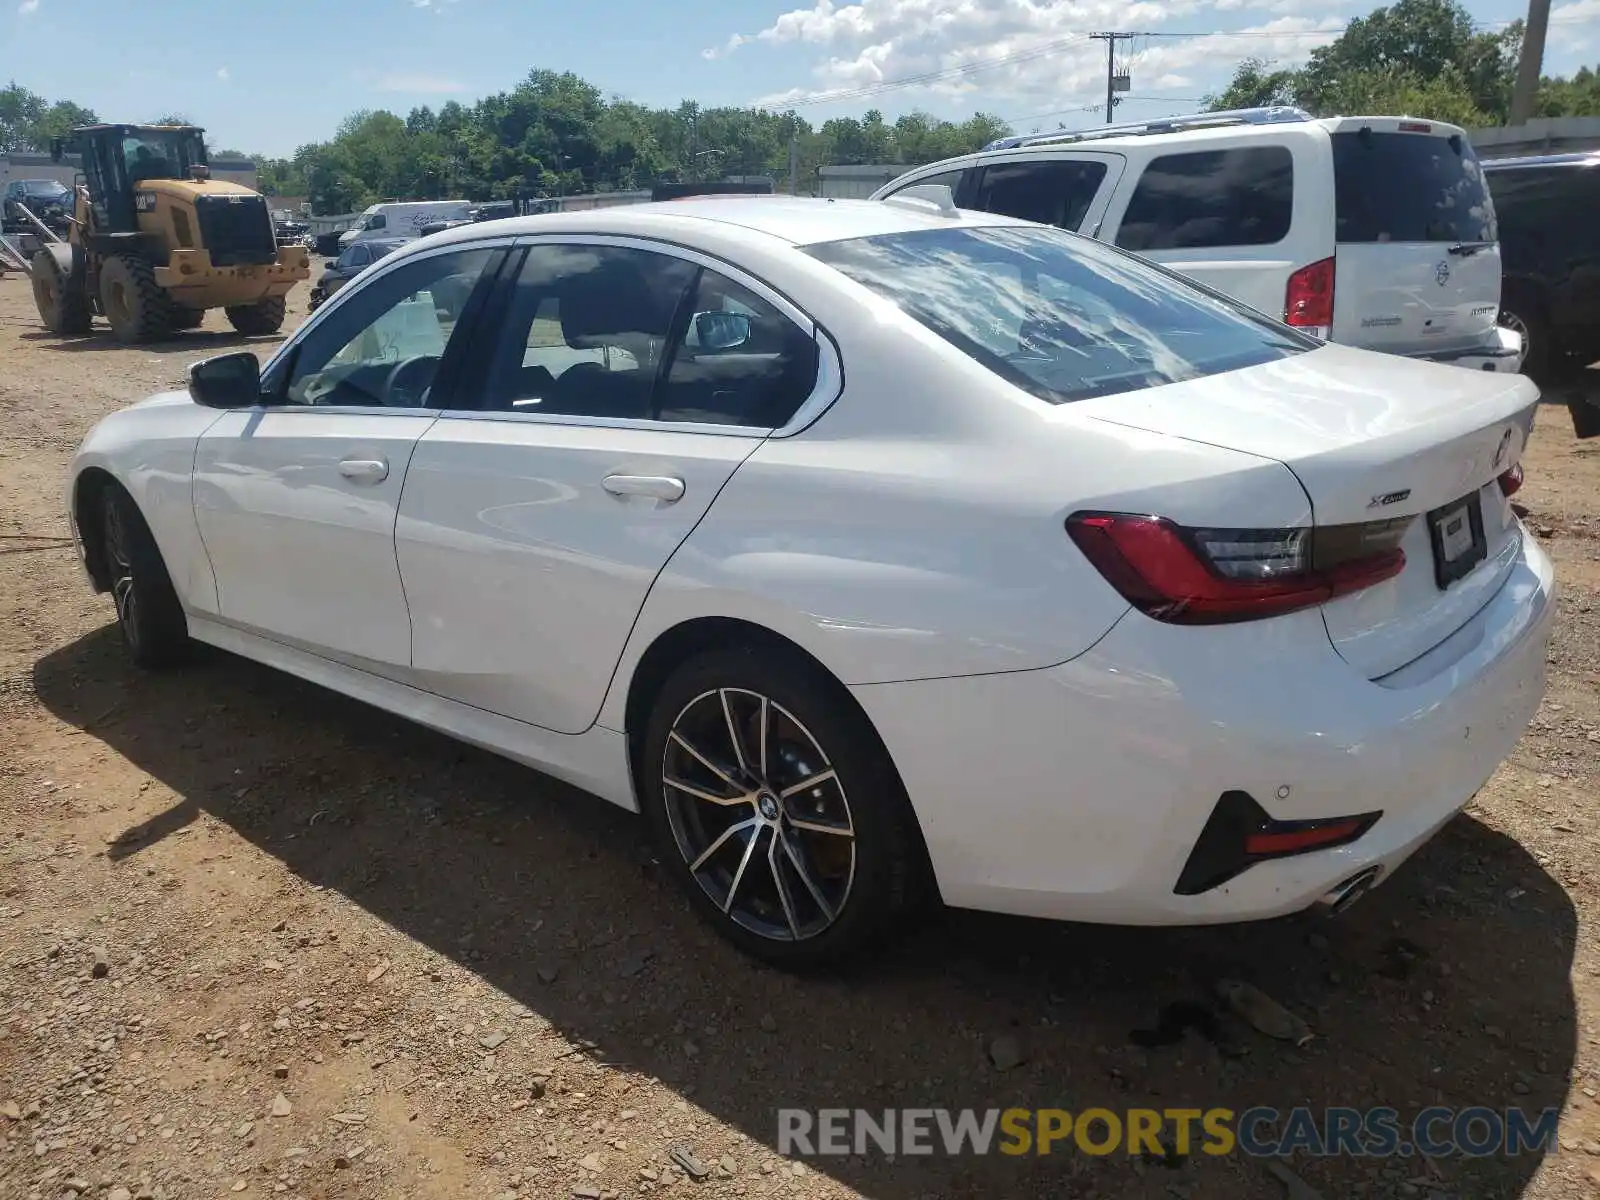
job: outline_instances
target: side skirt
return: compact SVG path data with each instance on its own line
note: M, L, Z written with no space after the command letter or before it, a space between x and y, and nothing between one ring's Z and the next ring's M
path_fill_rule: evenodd
M500 716L359 670L192 613L187 614L189 634L197 640L285 672L549 774L630 811L639 811L633 791L625 734L597 725L578 735L561 734Z

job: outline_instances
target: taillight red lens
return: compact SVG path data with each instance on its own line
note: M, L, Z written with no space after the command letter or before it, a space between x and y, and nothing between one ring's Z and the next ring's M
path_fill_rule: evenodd
M1067 531L1087 558L1128 602L1159 621L1181 624L1229 623L1265 618L1311 607L1391 578L1402 570L1406 559L1398 544L1410 519L1377 523L1375 533L1356 538L1369 549L1356 558L1338 554L1339 562L1319 568L1313 564L1313 540L1348 545L1347 526L1321 530L1246 530L1186 529L1162 517L1080 512L1067 520Z
M1522 468L1520 464L1515 464L1497 478L1504 495L1508 498L1516 493L1522 485L1524 477Z
M1245 836L1244 851L1251 856L1266 856L1292 854L1349 841L1373 821L1369 815L1354 818L1302 823L1285 823Z
M1334 307L1335 259L1328 258L1299 269L1290 275L1287 283L1285 301L1285 322L1291 326L1304 327L1332 327Z

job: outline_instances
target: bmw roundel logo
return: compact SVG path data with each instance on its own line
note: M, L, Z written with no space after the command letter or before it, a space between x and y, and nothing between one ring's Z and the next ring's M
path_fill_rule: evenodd
M1435 275L1436 283L1442 287L1448 282L1451 272L1447 262L1441 261L1436 268Z

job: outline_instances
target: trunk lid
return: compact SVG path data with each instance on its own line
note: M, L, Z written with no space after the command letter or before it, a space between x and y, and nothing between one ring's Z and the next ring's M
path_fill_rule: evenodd
M1332 339L1341 343L1406 355L1443 355L1495 345L1501 280L1501 263L1493 205L1480 165L1461 129L1435 122L1373 117L1329 121L1333 150L1336 214L1336 275Z
M1423 655L1463 625L1493 596L1516 557L1520 527L1496 479L1520 460L1539 393L1525 378L1447 368L1331 345L1312 352L1256 367L1164 387L1077 402L1075 411L1105 421L1277 459L1295 474L1311 501L1317 527L1413 518L1402 543L1407 562L1400 575L1322 606L1330 637L1337 651L1368 678L1379 679Z

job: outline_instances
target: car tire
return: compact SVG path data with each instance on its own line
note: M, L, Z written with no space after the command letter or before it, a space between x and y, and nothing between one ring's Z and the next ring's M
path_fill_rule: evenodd
M1503 296L1498 322L1503 327L1520 334L1524 342L1523 358L1519 368L1520 373L1542 385L1550 382L1552 367L1557 360L1552 343L1552 334L1542 306L1536 298L1516 289Z
M134 501L123 488L113 483L102 489L99 508L100 550L121 633L131 659L139 667L153 669L173 665L186 659L191 648L186 619L161 555L148 526Z
M670 870L716 930L748 954L779 967L800 970L843 964L880 942L924 906L933 889L920 828L887 751L847 690L801 654L731 647L699 655L674 670L654 698L637 764L641 800ZM765 764L760 750L763 714L767 722ZM806 778L817 780L815 787L794 789Z
M280 296L266 298L251 305L226 307L226 314L234 329L240 334L246 336L257 336L278 333L285 319L286 313L286 297Z
M172 328L173 306L170 296L155 281L153 267L145 260L127 255L114 255L105 260L100 270L100 285L101 306L117 340L125 344L136 344L156 341L168 336Z
M49 332L63 336L80 336L91 332L91 311L87 295L62 272L56 258L47 250L40 250L34 255L30 272L36 304L42 321Z

